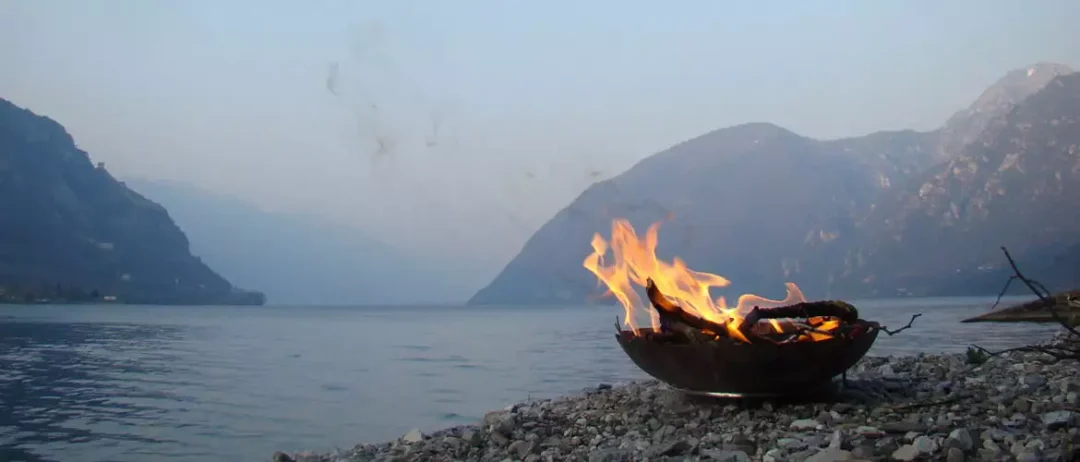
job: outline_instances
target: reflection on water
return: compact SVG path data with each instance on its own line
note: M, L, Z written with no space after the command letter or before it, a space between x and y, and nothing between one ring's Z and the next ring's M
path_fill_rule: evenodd
M501 308L497 307L433 308L148 307L116 306L83 307L0 306L0 461L264 460L275 450L325 449L393 438L416 426L426 430L477 420L485 411L524 399L560 395L599 383L645 378L621 352L613 338L616 307ZM958 324L959 320L985 310L991 299L922 299L855 302L865 317L895 328L906 324L912 312L924 312L913 328L893 337L881 336L871 352L878 355L963 350L970 343L1003 348L1042 338L1053 326L990 324Z
M169 393L168 389L143 385L150 378L168 373L167 361L147 359L147 354L177 335L178 328L165 326L28 323L8 321L0 322L0 414L0 460L24 460L61 459L61 447L74 444L96 445L102 441L125 442L127 447L146 446L168 442L167 438L143 432L138 426L173 407L166 403L181 402L186 398ZM19 448L35 447L34 454Z

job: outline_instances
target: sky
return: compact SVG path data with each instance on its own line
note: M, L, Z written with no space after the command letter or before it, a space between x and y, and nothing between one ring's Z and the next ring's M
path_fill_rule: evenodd
M65 124L80 146L117 176L176 180L250 201L269 210L311 213L354 226L398 248L460 260L497 273L538 227L595 181L617 175L646 156L712 130L746 122L772 122L806 136L833 139L887 129L934 129L1009 70L1048 60L1080 68L1080 2L1073 0L975 0L874 2L862 0L725 2L701 0L658 2L619 0L517 2L513 1L145 0L2 0L0 8L0 96Z

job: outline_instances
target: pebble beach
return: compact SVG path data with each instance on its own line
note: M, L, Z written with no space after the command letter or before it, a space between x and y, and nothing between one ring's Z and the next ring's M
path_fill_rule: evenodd
M656 381L596 386L573 396L520 403L486 414L482 422L425 434L415 429L393 441L325 452L274 453L274 462L419 461L805 461L818 462L852 460L1037 461L1080 461L1080 366L1073 360L1054 362L1045 354L1016 352L993 356L962 354L882 357L865 357L848 372L848 382L829 395L795 401L773 400L726 400L688 396Z

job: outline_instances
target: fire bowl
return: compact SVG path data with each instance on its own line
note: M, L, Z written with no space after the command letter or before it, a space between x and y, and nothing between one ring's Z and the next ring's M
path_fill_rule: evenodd
M854 324L863 324L856 334L835 337L827 340L812 342L773 343L767 342L748 343L726 338L701 343L662 341L653 328L643 328L636 334L632 331L620 330L616 337L624 351L637 366L651 376L675 388L688 393L724 397L770 397L814 393L830 385L833 379L846 371L865 355L876 339L879 330L877 325L860 319Z

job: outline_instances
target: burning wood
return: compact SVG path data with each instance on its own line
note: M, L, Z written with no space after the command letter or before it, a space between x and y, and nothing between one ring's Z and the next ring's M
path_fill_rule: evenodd
M855 307L845 302L835 301L800 302L796 304L764 309L755 307L741 318L734 317L722 324L713 322L690 314L668 299L651 279L647 279L646 290L649 301L659 314L661 332L677 332L695 341L708 340L726 337L749 342L764 341L782 343L831 339L835 334L846 331L841 327L854 327L860 316Z
M741 295L734 306L728 306L723 297L712 299L710 288L727 286L729 282L721 276L692 270L678 257L667 263L656 257L658 223L652 225L642 241L627 220L614 220L610 244L597 233L592 240L593 253L582 262L625 308L628 330L618 329L617 341L632 361L648 374L678 389L717 396L783 395L820 389L839 376L866 354L879 333L894 334L913 325L890 331L876 323L860 319L856 307L841 301L807 301L795 284L787 283L787 295L784 300L771 300L751 294ZM650 314L652 326L639 328L634 324L634 314ZM641 299L635 286L645 288L646 300ZM607 265L604 258L610 249L613 257Z
M728 306L724 297L713 299L710 294L711 288L728 286L730 281L718 275L691 270L677 257L670 262L661 261L656 255L659 222L650 226L644 238L640 239L627 220L613 220L610 243L598 234L592 240L593 253L582 264L595 275L621 303L626 311L626 323L634 332L638 332L634 319L635 314L649 313L654 332L677 332L696 341L724 337L748 343L760 341L783 342L821 341L828 340L850 328L860 315L852 305L838 301L808 302L794 283L787 283L787 296L782 300L772 300L750 294L741 295L734 306ZM641 300L635 287L645 287L648 302ZM605 255L610 251L613 256L610 264L605 264Z

